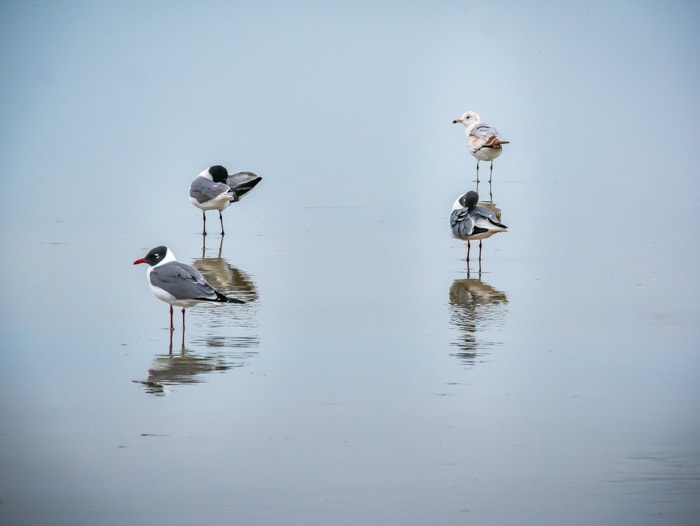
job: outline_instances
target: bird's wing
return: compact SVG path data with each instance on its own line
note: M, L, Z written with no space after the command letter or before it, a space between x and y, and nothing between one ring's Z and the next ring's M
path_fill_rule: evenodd
M485 142L490 138L494 136L498 136L498 133L496 129L488 125L484 124L481 124L474 127L470 132L470 137L474 137L484 141Z
M153 267L150 276L151 284L164 290L171 294L176 299L188 300L186 299L216 300L218 296L215 290L205 279L201 273L194 268L180 262L174 261Z
M468 143L471 150L475 152L483 148L498 148L502 144L507 144L509 141L504 141L499 137L496 129L487 125L481 124L472 129L469 134Z
M474 205L471 210L475 215L479 215L494 222L499 222L494 212L488 208L480 205Z
M450 217L450 224L454 236L461 239L465 239L472 234L475 226L474 220L469 213L467 208L463 208L461 209L453 210Z
M197 177L192 183L190 187L190 197L194 199L199 203L204 203L230 191L230 187L226 184L222 183L216 183L208 180L202 177Z
M499 221L494 213L488 208L476 205L472 209L472 215L474 218L475 224L477 227L488 228L492 226L503 228L508 228Z
M227 179L227 183L231 190L233 201L238 201L257 185L262 179L262 177L252 172L239 172L234 174L229 175Z

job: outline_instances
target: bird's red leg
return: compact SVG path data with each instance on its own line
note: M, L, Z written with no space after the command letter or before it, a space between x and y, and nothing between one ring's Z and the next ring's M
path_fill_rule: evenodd
M182 322L183 332L184 334L185 324L185 309L183 306L182 311Z
M170 307L170 330L172 331L174 330L173 319L173 308L171 304Z
M206 230L206 215L204 210L202 211L203 217L203 231L202 235L205 236L207 235Z

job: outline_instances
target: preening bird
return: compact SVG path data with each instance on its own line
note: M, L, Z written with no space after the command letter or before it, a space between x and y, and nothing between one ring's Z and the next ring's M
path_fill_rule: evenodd
M468 249L467 256L467 262L469 262L470 256L470 240L479 240L479 261L481 260L482 240L500 232L508 231L508 227L499 221L494 213L487 208L477 204L479 197L477 192L473 191L470 191L458 197L453 206L450 218L450 223L453 236L467 242Z
M225 166L215 165L201 172L195 180L191 183L189 192L190 200L194 205L202 210L203 224L203 235L206 235L206 210L218 210L221 226L221 235L225 235L223 223L222 211L233 203L238 201L254 188L263 178L252 172L240 172L229 175Z

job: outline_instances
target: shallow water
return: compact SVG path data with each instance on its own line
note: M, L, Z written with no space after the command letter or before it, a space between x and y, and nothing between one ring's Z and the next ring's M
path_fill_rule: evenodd
M465 524L698 524L700 486L700 320L697 229L700 164L692 152L697 132L697 73L682 63L697 43L693 7L635 12L623 38L610 29L629 12L574 5L570 13L549 13L551 26L514 6L469 35L443 29L489 15L484 9L448 3L425 12L414 6L396 23L397 6L259 10L251 8L142 8L142 12L79 5L1 8L17 23L1 59L16 72L4 97L2 245L6 253L0 333L0 522L10 524ZM480 198L495 207L511 231L484 240L480 265L476 243L467 269L465 244L449 237L449 212L456 196L477 185L462 129L449 123L468 107L478 110L511 141L488 182L488 164L481 163ZM158 244L167 244L181 261L195 265L221 290L247 304L189 308L183 332L179 309L170 334L168 308L148 291L144 267L130 264ZM261 173L263 181L248 197L223 212L227 235L221 238L215 213L209 213L207 238L201 236L201 213L187 202L187 186L199 171L214 162ZM677 154L662 161L649 147L649 105L676 129ZM204 38L206 22L222 30L232 23L255 46L220 49ZM495 32L499 67L464 50ZM492 72L481 83L463 66L469 59ZM589 50L585 21L595 26L602 49ZM18 30L30 23L46 33L32 42ZM606 136L606 148L590 147L591 129ZM663 28L652 49L645 46L645 34ZM39 71L46 81L39 86L29 81ZM656 73L639 84L639 71Z

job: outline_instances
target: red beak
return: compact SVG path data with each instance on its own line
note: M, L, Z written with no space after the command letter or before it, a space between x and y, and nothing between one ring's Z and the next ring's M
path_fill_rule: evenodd
M138 258L140 259L135 260L133 264L134 265L140 264L143 263L147 263L147 260L143 258Z

